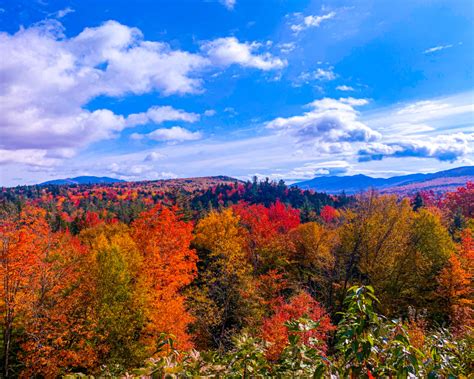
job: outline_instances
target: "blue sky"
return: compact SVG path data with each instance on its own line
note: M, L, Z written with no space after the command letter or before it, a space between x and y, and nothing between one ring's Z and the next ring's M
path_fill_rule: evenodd
M84 175L104 175L134 180L215 175L228 175L246 179L255 175L294 182L320 175L349 175L359 173L382 177L415 172L431 172L474 163L474 4L470 1L384 1L231 1L0 1L0 160L0 185L29 184L60 177Z

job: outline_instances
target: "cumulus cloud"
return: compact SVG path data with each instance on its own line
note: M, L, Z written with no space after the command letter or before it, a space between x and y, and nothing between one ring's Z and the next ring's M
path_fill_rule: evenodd
M277 57L272 56L269 52L264 52L260 54L256 53L262 46L262 44L257 42L240 42L234 37L227 37L225 38L220 38L203 43L201 47L202 51L206 54L212 63L218 66L226 67L234 64L238 64L244 67L256 68L266 71L276 69L280 69L286 66L288 62Z
M76 150L96 141L117 137L124 128L150 123L158 124L169 120L173 121L196 122L200 116L167 106L153 107L145 112L125 116L116 114L108 109L89 110L85 108L88 103L99 96L118 97L156 92L166 95L182 95L202 92L202 80L199 76L204 69L208 70L216 64L220 66L234 63L266 70L282 66L284 62L265 53L260 55L252 54L258 47L257 43L241 44L234 38L207 42L205 50L209 55L173 49L166 43L146 40L139 29L121 24L115 21L108 21L97 27L86 28L76 36L66 37L61 23L56 20L49 20L20 30L14 34L0 32L0 101L2 108L0 115L0 149L11 150L37 149L44 156L60 149L69 149L69 157ZM222 51L226 42L231 46L229 57ZM65 9L58 16L65 15L71 10Z
M148 123L160 124L166 121L183 121L192 123L198 121L200 117L198 114L185 112L184 110L176 109L170 106L153 106L145 112L138 113L129 115L127 118L127 124L132 126L141 125Z
M0 116L0 147L12 150L34 148L48 150L62 148L72 148L84 146L92 142L113 137L118 132L124 129L126 124L125 118L106 109L102 109L92 112L80 109L72 110L70 112L58 113L49 112L49 109L44 109L38 104L30 104L20 108L22 112L15 111L17 108L6 105L5 110Z
M146 134L139 134L135 133L131 135L131 139L137 139L148 138L157 141L168 141L177 142L197 140L202 138L202 133L198 131L197 132L193 132L178 126L174 126L170 128L160 128Z
M113 137L126 127L135 125L140 118L159 122L167 118L188 121L196 120L196 115L174 110L170 107L152 108L145 114L135 115L127 119L106 109L99 109L92 112L84 109L84 105L99 95L120 96L130 93L140 94L154 90L159 90L166 94L195 92L199 90L200 80L190 77L192 71L206 65L208 60L198 55L171 49L165 44L146 41L138 29L125 26L111 20L96 28L87 28L77 36L69 39L63 36L61 23L50 21L19 31L13 35L0 32L0 95L2 110L0 117L0 148L15 150L29 148L48 150L52 149L81 147L99 140Z
M266 127L288 135L294 138L296 142L302 145L315 145L318 149L328 152L340 152L350 149L350 144L356 142L365 142L376 141L382 137L377 131L373 130L359 120L359 114L355 107L364 105L369 102L365 99L357 99L348 97L338 99L326 98L314 101L307 105L312 109L302 115L285 118L279 117L267 123Z
M422 140L408 140L398 143L374 143L359 151L359 161L381 160L387 157L402 158L406 157L433 158L442 161L453 162L465 156L473 151L474 134L462 133L447 135L440 135Z
M336 16L336 12L332 12L322 15L311 15L304 17L301 23L291 25L291 27L290 27L293 32L298 33L306 29L320 26L322 22L333 18Z

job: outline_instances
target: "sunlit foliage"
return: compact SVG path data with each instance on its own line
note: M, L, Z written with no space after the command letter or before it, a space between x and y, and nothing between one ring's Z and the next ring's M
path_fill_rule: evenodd
M466 377L473 372L473 290L474 256L473 183L447 194L423 193L407 198L370 192L353 197L323 195L268 181L237 182L226 178L201 185L177 182L166 186L161 182L89 186L53 187L23 187L3 191L0 197L0 286L1 368L3 377L57 377L67 375L122 376L154 375L244 377L260 376L293 377Z

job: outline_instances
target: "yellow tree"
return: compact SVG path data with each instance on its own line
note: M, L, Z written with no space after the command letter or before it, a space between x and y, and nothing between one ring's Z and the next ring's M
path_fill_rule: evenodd
M453 248L451 239L438 214L425 208L414 212L407 198L400 200L394 196L381 196L374 193L370 193L360 197L355 208L343 213L344 222L340 229L341 244L336 257L338 267L342 268L341 283L343 290L350 282L369 283L373 285L381 301L383 310L390 315L405 314L409 305L417 308L430 308L436 288L436 276L447 260Z
M410 243L410 226L413 214L410 204L407 200L400 201L394 196L380 196L373 192L359 196L357 204L354 209L343 212L341 216L344 221L339 233L341 242L336 255L337 264L340 269L339 276L341 291L341 301L345 294L346 289L354 282L368 282L374 286L381 299L390 298L396 294L401 284L398 279L397 269Z
M400 295L403 300L402 306L406 306L411 305L419 309L426 308L433 312L434 308L435 293L437 285L437 276L448 260L455 248L448 231L442 222L440 214L434 209L420 208L418 212L414 212L413 218L410 224L410 243L398 266L397 273L404 273L399 275L400 281L404 285L399 287Z
M239 224L239 218L233 213L232 209L226 209L220 212L212 212L196 225L194 242L200 258L199 275L191 292L190 300L196 320L193 326L196 336L196 343L202 347L215 347L222 349L227 347L233 334L251 323L254 311L251 299L254 295L254 289L251 276L252 270L246 249L247 244L244 235L244 231Z
M331 285L330 280L334 264L334 259L333 250L337 243L337 235L336 231L315 222L311 222L301 225L294 229L290 232L289 259L289 263L288 270L291 276L299 286L304 286L313 296L317 295L318 299L324 299L326 303L329 303Z

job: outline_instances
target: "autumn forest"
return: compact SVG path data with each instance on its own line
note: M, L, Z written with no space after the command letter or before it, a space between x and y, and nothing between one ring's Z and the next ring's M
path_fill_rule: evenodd
M473 373L473 303L472 276L474 268L474 183L448 193L421 192L406 197L368 192L352 196L324 194L266 180L243 182L224 177L188 180L63 186L28 186L0 189L0 258L1 366L3 377L74 378L82 375L127 377L337 377L365 378L382 377L467 377Z

